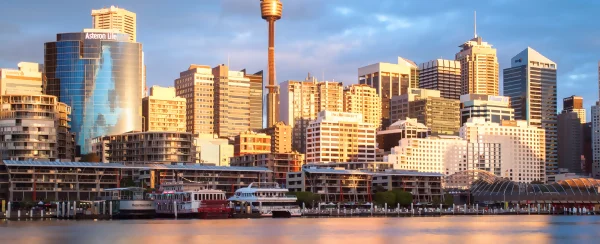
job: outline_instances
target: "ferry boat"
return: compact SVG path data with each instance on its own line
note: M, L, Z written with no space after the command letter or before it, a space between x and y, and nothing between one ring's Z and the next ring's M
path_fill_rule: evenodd
M238 189L229 200L234 204L236 213L253 214L257 214L262 217L301 217L301 210L297 203L297 198L295 196L288 195L288 189L282 188L281 189L277 183L250 183L248 187Z
M153 200L144 195L144 188L136 187L127 187L123 188L113 188L105 189L100 194L99 199L106 202L106 207L108 208L112 207L111 213L113 218L153 218L155 215L155 205Z
M189 218L230 218L232 213L232 208L230 208L224 192L220 190L207 189L203 184L175 182L165 182L161 187L160 193L152 194L155 204L155 210L158 216L166 217Z

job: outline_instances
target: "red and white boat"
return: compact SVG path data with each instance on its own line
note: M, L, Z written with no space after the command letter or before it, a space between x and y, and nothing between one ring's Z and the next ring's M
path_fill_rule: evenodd
M225 192L218 190L206 189L205 185L193 183L171 182L165 182L161 187L159 193L151 194L155 203L156 215L160 217L193 218L230 218L233 212L226 197Z

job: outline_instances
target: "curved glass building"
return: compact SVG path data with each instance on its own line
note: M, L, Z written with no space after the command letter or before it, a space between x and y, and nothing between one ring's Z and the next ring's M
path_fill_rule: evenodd
M76 142L82 153L86 153L86 143L91 139L99 136L117 134L135 130L142 131L142 119L141 115L142 97L144 86L142 44L129 41L129 36L112 30L86 29L82 32L57 34L57 41L45 43L45 51L44 64L47 81L44 87L45 93L59 97L60 101L72 107L72 130L76 135Z

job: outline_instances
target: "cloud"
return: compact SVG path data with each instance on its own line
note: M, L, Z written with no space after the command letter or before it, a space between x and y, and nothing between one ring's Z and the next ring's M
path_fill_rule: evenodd
M399 18L387 15L381 14L376 14L375 16L376 20L384 24L385 25L385 29L389 31L396 31L394 30L409 28L413 26L413 23L412 23L406 19L402 18Z
M345 16L347 16L353 13L354 11L352 9L345 7L336 7L335 10L338 14Z

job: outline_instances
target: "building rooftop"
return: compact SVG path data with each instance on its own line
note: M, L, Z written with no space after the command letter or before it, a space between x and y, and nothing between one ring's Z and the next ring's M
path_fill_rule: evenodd
M130 166L126 166L120 163L109 163L87 162L67 162L45 161L23 161L7 160L3 160L4 164L8 166L23 166L46 167L70 167L93 168L142 168L144 167Z
M262 172L267 173L272 171L266 168L262 167L240 167L216 166L212 166L196 164L179 164L175 165L163 164L149 164L144 166L151 169L169 169L178 170L176 169L185 170L198 170L203 171L201 170L210 171L236 171L257 172Z
M303 171L310 173L318 173L337 174L369 174L371 173L355 170L336 169L330 168L304 168Z

